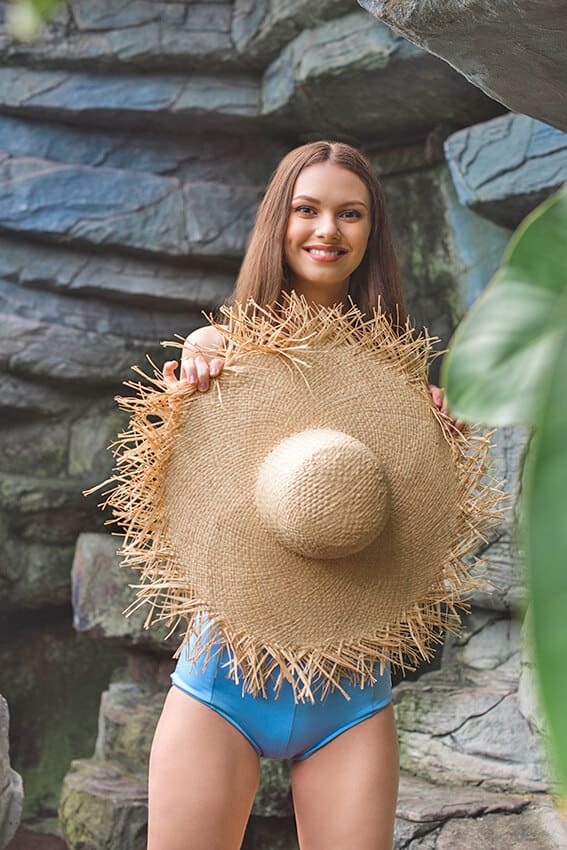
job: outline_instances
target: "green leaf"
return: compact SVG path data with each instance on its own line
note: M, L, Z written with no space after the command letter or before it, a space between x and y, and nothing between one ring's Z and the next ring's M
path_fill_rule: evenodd
M62 0L14 0L8 7L7 21L10 32L16 38L23 41L30 41L39 33L45 22L54 12Z
M490 425L532 424L538 420L546 392L546 377L557 357L567 330L563 301L567 286L567 185L527 216L511 239L502 264L485 291L464 319L451 340L441 371L441 382L446 391L449 409L454 417Z
M567 794L567 333L547 383L547 395L528 455L524 475L524 496L522 502L522 518L528 574L529 597L532 607L532 632L536 665L543 705L547 719L556 769L565 794Z

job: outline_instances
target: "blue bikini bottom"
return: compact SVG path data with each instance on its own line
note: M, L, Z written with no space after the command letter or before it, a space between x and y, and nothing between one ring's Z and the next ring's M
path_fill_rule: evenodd
M346 730L371 716L391 702L392 696L389 668L385 669L381 676L379 662L374 669L376 684L354 685L346 679L341 680L341 688L348 693L350 700L346 699L339 689L329 690L323 701L295 703L290 683L285 680L276 699L274 682L270 679L266 685L267 696L242 693L242 685L228 678L229 656L226 647L213 650L203 670L204 653L196 662L190 662L185 645L171 678L173 684L219 713L244 735L260 756L276 759L303 760ZM189 654L195 639L189 639Z

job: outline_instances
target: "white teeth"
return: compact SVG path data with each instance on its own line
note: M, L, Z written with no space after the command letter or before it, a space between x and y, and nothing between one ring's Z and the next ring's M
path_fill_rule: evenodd
M328 250L314 249L308 249L309 253L319 256L336 256L343 252L341 252L335 249Z

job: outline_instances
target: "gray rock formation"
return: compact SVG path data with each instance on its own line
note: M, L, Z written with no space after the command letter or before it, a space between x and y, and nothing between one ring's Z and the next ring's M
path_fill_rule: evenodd
M535 3L525 0L517 0L512 4L504 4L490 0L435 0L426 3L420 0L358 0L359 4L412 42L443 58L472 83L513 111L526 114L567 131L567 96L565 86L567 75L567 61L564 46L567 40L567 9L551 0Z
M62 783L72 758L86 757L92 753L96 738L98 709L101 694L108 686L112 671L124 664L124 651L109 642L102 644L75 633L69 620L60 613L59 622L53 613L50 617L45 608L36 610L28 619L4 613L0 646L0 665L3 691L10 708L10 751L12 763L23 777L25 801L22 827L41 829L40 822L45 821L49 832L57 830L56 812ZM21 811L21 783L18 779L14 786L16 811ZM0 748L5 754L7 717L4 706L2 710L3 737Z
M442 62L431 65L431 57L382 25L368 26L368 18L361 12L354 13L304 31L285 48L264 73L262 88L262 114L284 126L292 120L303 132L361 138L383 139L386 126L388 140L417 137L447 118L460 125L468 124L488 105L483 95L481 101L475 99L470 88L462 89L462 78Z
M460 201L480 214L506 227L515 228L529 212L567 179L567 134L524 115L508 114L460 131L450 136L445 143L446 156Z
M21 777L10 765L8 732L9 728L9 714L8 705L4 697L0 694L0 848L4 848L10 841L17 830L21 817L23 801L23 785Z
M337 134L361 142L397 142L418 138L441 121L449 121L454 129L500 114L502 108L465 81L447 65L372 20L353 3L328 0L314 11L302 0L284 4L243 0L233 5L180 3L173 9L169 3L143 4L90 4L74 1L67 21L63 10L38 41L28 45L16 44L5 37L0 48L7 60L0 72L0 109L14 115L66 122L97 128L109 126L161 133L166 129L182 135L197 121L200 134L206 131L246 135L286 133L294 138ZM138 85L140 67L146 69L150 61L152 69L151 84ZM226 11L232 11L232 51L227 48ZM221 42L213 46L207 36L221 33ZM139 5L142 24L131 23ZM199 16L210 21L211 29L197 22ZM193 19L196 28L186 26Z
M126 618L122 612L136 600L136 592L129 585L139 583L136 574L130 569L124 570L119 567L120 557L116 554L120 541L118 537L97 533L83 533L78 536L71 574L74 619L73 623L76 630L92 637L118 640L125 646L139 646L172 654L181 639L173 638L164 643L168 629L157 624L151 629L143 629L147 611L139 609ZM109 606L109 599L113 599L113 604Z
M402 774L399 793L394 850L455 850L462 847L471 850L506 847L512 850L561 850L565 845L565 833L558 815L553 809L549 800L536 795L502 794L475 788L433 785L410 775Z

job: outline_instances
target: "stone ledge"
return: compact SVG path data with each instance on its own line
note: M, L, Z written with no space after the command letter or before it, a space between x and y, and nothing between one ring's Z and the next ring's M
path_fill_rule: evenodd
M187 333L205 322L200 310L213 311L227 298L233 287L237 273L185 264L180 266L153 259L141 259L113 254L88 252L55 245L28 241L0 236L0 279L30 290L36 298L38 290L96 299L98 308L102 301L107 301L109 310L115 309L117 303L124 304L139 317L143 315L146 327L152 331L146 335L153 337L165 332L165 323L169 320L167 335L173 337L173 323L187 322ZM164 311L160 321L161 331L156 323L158 309ZM138 329L132 336L141 336L137 323L132 321L132 331Z
M116 386L124 378L132 379L130 372L132 363L137 361L143 368L146 352L156 360L162 353L155 341L134 340L127 337L82 330L59 325L52 325L13 315L0 314L0 326L2 343L0 347L0 370L33 378L39 377L52 378L64 384L88 382L92 385Z
M561 834L563 830L558 814L553 810L550 798L543 795L526 795L490 792L484 789L432 784L402 771L398 801L394 850L455 850L460 847L469 850L483 850L506 847L510 850L561 850L565 845Z
M25 156L72 165L103 167L174 177L184 182L211 182L233 184L237 175L239 185L257 187L266 183L272 171L287 149L278 137L247 136L199 132L178 136L155 133L115 128L107 130L43 121L36 121L23 117L0 115L0 149L19 156Z
M524 115L507 114L462 130L448 137L445 142L446 157L460 201L479 214L497 223L510 228L515 228L527 214L567 180L567 134Z
M258 79L244 74L210 76L199 74L190 75L157 73L146 79L146 84L140 85L140 74L101 74L76 71L30 69L22 66L7 66L0 69L0 106L3 110L47 120L55 119L83 125L105 125L117 128L150 128L185 132L198 119L200 132L212 129L229 132L248 131L258 126L260 90Z
M244 252L245 242L256 212L260 189L210 182L181 183L174 179L110 168L67 165L44 160L0 154L0 227L10 231L65 243L94 245L173 257L206 257L239 259Z
M154 70L181 66L186 70L240 70L250 64L246 57L238 53L231 38L232 4L228 2L170 2L141 0L119 3L93 3L88 0L71 0L66 8L62 5L39 35L30 42L17 42L6 35L0 39L0 55L5 63L17 61L47 67L128 69L136 68L145 69L149 62Z
M85 849L96 850L144 850L147 825L147 782L145 778L131 775L114 764L94 762L82 759L73 761L63 783L59 807L59 814L62 836L72 850Z
M511 109L548 122L567 131L564 82L567 72L565 44L567 25L564 9L550 0L535 4L529 0L516 0L514 5L486 0L452 0L448 15L446 0L392 2L388 0L357 0L361 6L409 39L457 68L464 77Z
M370 24L364 12L357 11L304 32L291 42L265 71L262 83L262 114L284 127L292 121L305 133L312 133L315 126L321 131L337 133L359 140L369 138L388 142L410 140L424 136L439 123L450 121L453 127L466 125L499 113L503 109L470 85L445 63L416 47L380 23Z

